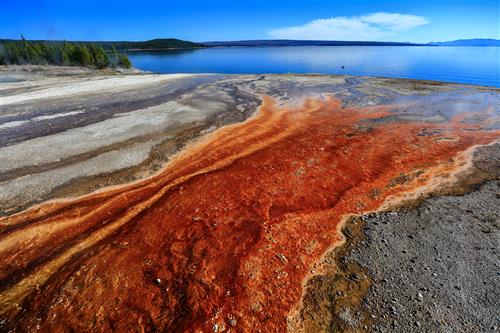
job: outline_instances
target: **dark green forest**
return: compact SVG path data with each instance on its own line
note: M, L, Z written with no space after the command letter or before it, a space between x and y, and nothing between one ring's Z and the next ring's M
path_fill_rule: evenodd
M95 43L81 42L58 42L28 41L23 38L19 40L0 41L0 64L13 64L22 65L24 64L78 66L93 67L101 69L108 67L112 67L131 68L132 65L126 54L118 51L112 46L106 50L100 45Z
M198 43L171 38L166 39L156 39L145 41L134 42L126 41L102 42L94 42L106 49L116 48L118 50L151 50L174 49L181 49L196 48L207 47L203 45Z

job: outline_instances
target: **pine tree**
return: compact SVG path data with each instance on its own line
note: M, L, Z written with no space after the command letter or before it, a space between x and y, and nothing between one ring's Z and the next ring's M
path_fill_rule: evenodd
M132 65L130 61L126 55L124 54L119 54L118 59L118 66L121 67L128 69L132 67Z
M93 62L96 67L100 69L107 67L109 64L109 59L103 48L97 45L90 45L89 49L91 53L93 58Z
M94 62L91 54L88 49L85 45L80 45L79 47L81 55L81 64L84 66L93 66L94 64Z
M0 65L7 65L7 57L4 45L0 45Z
M47 65L45 64L96 67L101 69L113 65L118 65L129 69L132 65L126 55L117 53L115 49L108 53L99 45L90 43L82 44L69 43L65 41L61 43L31 42L27 40L21 34L21 40L17 41L0 43L0 64L36 64Z

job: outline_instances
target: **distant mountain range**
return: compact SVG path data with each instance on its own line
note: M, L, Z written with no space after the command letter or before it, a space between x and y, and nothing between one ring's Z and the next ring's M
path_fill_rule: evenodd
M500 46L500 40L494 39L463 39L452 41L442 42L420 43L398 42L387 42L365 41L335 41L313 40L251 40L229 41L219 41L203 42L199 44L209 47L250 47L287 46Z
M500 46L500 40L496 39L462 39L458 40L442 42L434 42L428 43L428 45L443 46Z
M425 44L418 44L406 42L388 42L366 41L336 41L314 40L242 40L238 41L217 41L205 42L199 43L208 47L220 47L241 46L250 47L279 46L402 46L423 45Z

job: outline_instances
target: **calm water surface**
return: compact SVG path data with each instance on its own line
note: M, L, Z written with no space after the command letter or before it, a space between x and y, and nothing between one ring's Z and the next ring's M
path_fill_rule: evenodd
M301 46L297 47L247 47L213 48L190 50L131 52L127 53L136 68L159 73L313 73L342 74L422 79L494 86L500 87L500 47L436 47L344 46Z

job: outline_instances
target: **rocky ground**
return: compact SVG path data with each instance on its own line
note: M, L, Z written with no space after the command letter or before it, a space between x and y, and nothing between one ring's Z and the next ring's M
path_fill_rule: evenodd
M396 331L407 332L496 332L500 324L498 311L500 307L499 272L499 259L500 219L499 210L500 182L485 183L477 191L461 196L449 196L430 199L417 209L406 212L395 212L366 219L366 246L347 258L360 262L367 269L373 281L365 301L368 312L375 316L372 331L387 332Z

